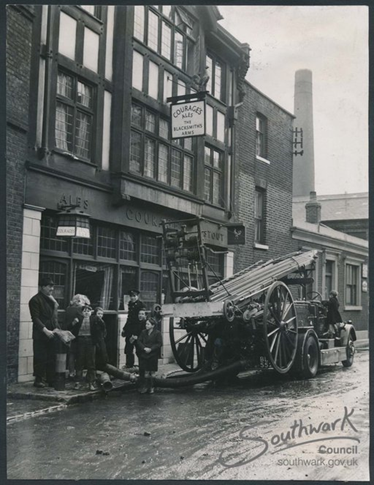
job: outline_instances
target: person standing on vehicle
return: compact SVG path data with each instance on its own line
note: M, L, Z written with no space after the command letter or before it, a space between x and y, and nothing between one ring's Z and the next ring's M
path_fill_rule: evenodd
M142 329L138 318L140 309L145 311L145 305L139 298L140 293L139 290L131 290L127 293L130 297L130 300L128 304L128 315L126 323L123 328L121 335L125 338L125 347L124 352L126 356L126 368L133 368L135 359L134 358L134 344L130 341L131 335L139 335Z
M33 325L32 333L33 343L33 354L34 378L35 376L34 387L43 388L47 385L51 387L54 385L55 373L55 343L53 330L60 327L57 316L58 304L52 294L54 289L54 281L50 278L42 278L40 282L40 291L29 300L29 308Z
M327 317L326 321L329 326L329 331L334 335L338 336L338 329L336 324L342 322L342 318L340 314L339 309L340 304L338 300L338 295L337 291L333 290L330 292L329 299L327 309Z

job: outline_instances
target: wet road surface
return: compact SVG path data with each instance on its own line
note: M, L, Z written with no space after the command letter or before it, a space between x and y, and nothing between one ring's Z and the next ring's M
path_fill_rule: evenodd
M306 381L289 379L270 372L244 378L236 385L221 387L206 384L179 390L159 389L155 395L141 395L132 391L110 393L107 398L71 406L56 413L38 416L21 422L15 422L7 426L8 479L133 479L298 480L368 480L369 426L369 352L356 353L354 367L347 369L338 364L321 370L316 378Z

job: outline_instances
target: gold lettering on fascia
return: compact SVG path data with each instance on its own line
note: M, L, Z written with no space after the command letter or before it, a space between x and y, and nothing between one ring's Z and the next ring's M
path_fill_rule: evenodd
M61 197L59 204L61 205L70 206L75 206L85 210L87 210L89 206L89 202L88 199L82 199L81 197L63 194Z

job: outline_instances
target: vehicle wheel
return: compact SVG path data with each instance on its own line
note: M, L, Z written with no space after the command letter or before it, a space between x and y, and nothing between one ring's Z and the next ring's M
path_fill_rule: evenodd
M354 342L352 335L350 332L348 339L348 341L346 347L346 353L347 359L343 361L342 362L343 366L346 367L351 367L353 364L355 351Z
M269 360L274 369L281 374L287 373L291 368L295 359L297 348L297 341L298 330L296 310L291 292L287 286L282 281L277 281L272 284L267 293L264 306L263 325L266 349Z
M313 335L309 335L305 340L301 357L302 359L300 373L301 376L306 379L313 378L317 374L319 363L319 354L318 343Z
M182 369L188 372L195 372L201 368L204 362L205 347L207 342L207 337L205 333L200 330L198 322L190 323L187 320L183 319L177 324L175 323L174 318L171 318L169 328L170 341L173 354L176 361ZM180 333L179 331L183 332L181 336L176 339L176 332Z

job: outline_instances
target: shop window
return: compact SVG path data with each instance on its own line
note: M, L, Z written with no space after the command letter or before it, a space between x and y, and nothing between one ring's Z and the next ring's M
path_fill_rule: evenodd
M93 307L100 306L105 310L114 310L113 285L114 266L110 265L104 265L88 262L77 262L74 266L74 294L83 294L88 297Z
M144 234L141 238L141 250L140 259L142 263L146 263L160 265L160 240L155 237L149 236L144 236Z
M71 153L83 159L91 159L92 128L94 115L93 108L93 104L94 88L78 79L61 71L58 73L57 88L56 115L55 122L55 139L57 148L66 152Z
M64 263L53 261L41 260L40 265L39 271L39 275L40 279L47 277L51 278L54 283L54 290L53 295L59 304L60 305L60 309L64 309L65 303L66 276L67 272L67 265Z
M266 149L267 141L267 122L266 118L261 115L257 115L256 118L256 155L263 158L267 158L267 147Z
M67 252L68 248L66 239L56 236L57 226L56 220L54 217L44 214L43 215L41 221L41 250L49 250L56 251Z
M116 234L115 230L108 227L97 227L97 250L98 256L109 258L116 258Z
M205 200L213 204L222 206L224 202L223 195L223 153L207 146L205 148L205 160L204 193Z
M254 209L255 229L255 242L261 244L265 244L265 190L258 188L256 188L255 193Z
M223 83L225 72L225 66L222 62L210 55L206 55L206 61L207 73L209 76L209 80L206 88L210 93L214 97L222 101L225 101L224 90L224 83Z

